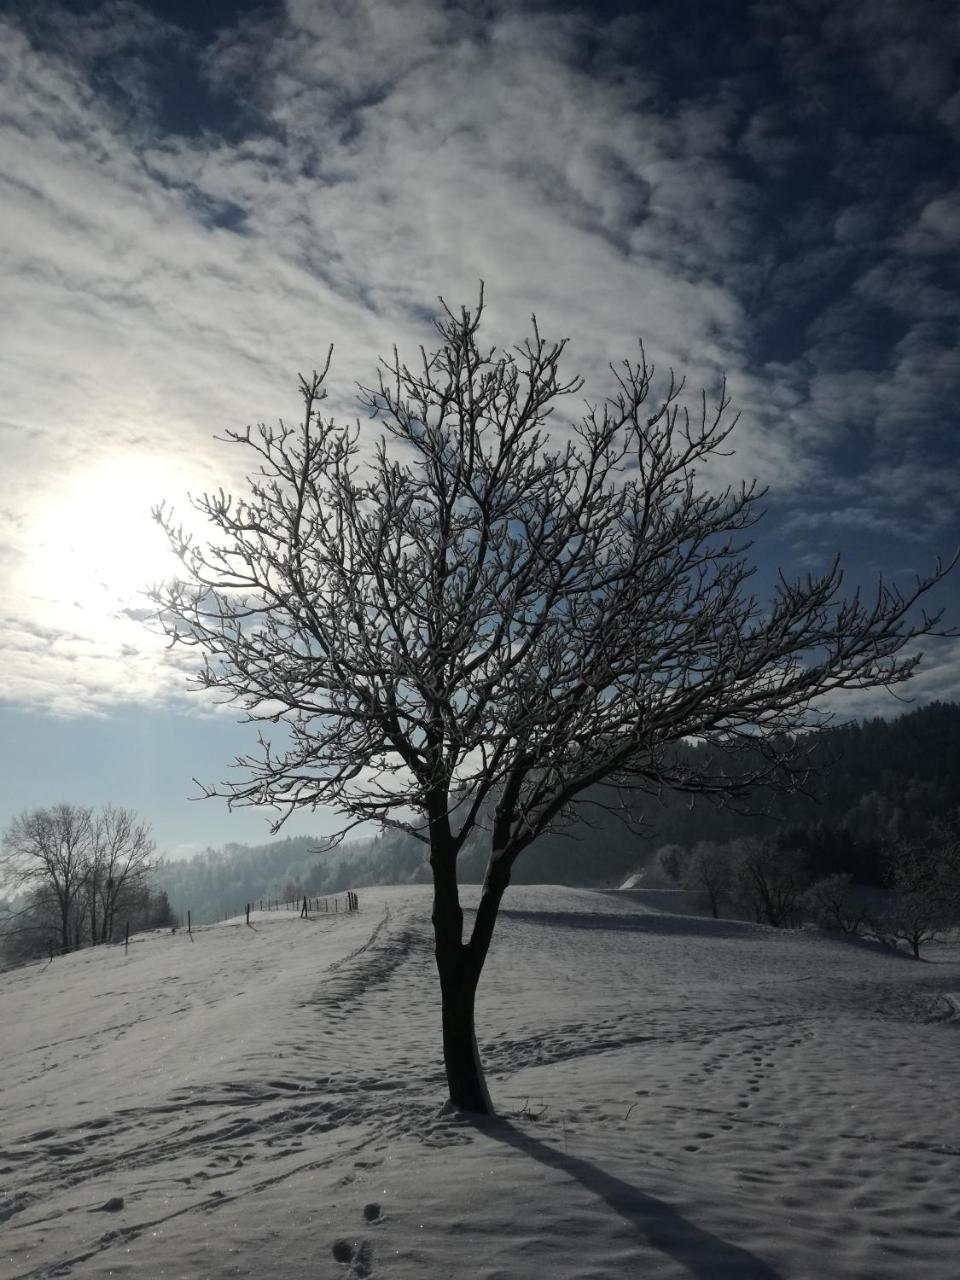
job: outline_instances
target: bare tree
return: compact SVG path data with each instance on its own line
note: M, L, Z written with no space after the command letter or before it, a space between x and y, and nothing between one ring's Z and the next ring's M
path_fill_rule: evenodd
M811 881L804 856L795 850L777 850L771 843L752 840L743 840L736 863L736 882L739 895L751 910L756 921L779 927L789 926L799 922L803 897Z
M553 407L583 385L559 373L565 342L549 343L538 331L512 352L480 349L477 310L443 311L439 348L410 367L394 352L360 400L383 428L368 450L362 425L342 428L319 413L329 366L302 381L303 422L226 433L254 464L247 497L208 493L194 503L214 528L210 546L190 537L163 506L156 513L184 564L184 578L154 592L169 637L202 652L197 684L230 700L261 725L286 723L279 744L261 727L258 749L239 759L236 780L203 789L236 805L274 804L280 812L274 831L297 807L331 806L350 826L371 820L409 831L429 846L436 959L441 987L444 1057L452 1103L479 1113L491 1109L473 1032L475 993L513 865L528 844L567 816L577 795L601 780L651 793L666 787L730 798L790 765L786 733L809 723L810 700L830 690L895 684L909 677L919 659L901 655L911 638L934 630L937 618L911 618L911 606L943 576L941 565L905 594L882 583L873 597L839 598L840 568L800 581L781 580L766 609L746 589L751 572L742 536L759 518L755 485L711 493L700 488L697 471L722 448L732 427L725 390L688 412L676 381L650 411L651 371L642 357L614 367L615 390L551 446L543 427ZM470 832L481 822L489 827L490 855L473 927L465 937L456 862ZM698 772L670 750L689 735L723 744L729 757L724 771Z
M76 933L76 921L87 879L94 826L92 810L64 803L51 808L23 814L11 822L3 837L3 852L0 864L5 882L16 891L30 891L37 907L46 904L55 915L61 952L66 953L71 949L71 930Z
M154 865L152 859L156 847L148 825L139 819L136 814L125 808L107 805L95 816L89 875L90 929L92 943L112 940L118 906L127 898L140 899L148 876Z
M892 892L891 910L871 923L872 932L882 941L894 946L901 940L908 943L915 958L919 958L921 946L942 936L943 932L960 921L960 823L956 818L951 822L938 823L924 839L898 841L889 848L885 859L888 884Z
M699 842L688 857L683 869L683 877L685 885L705 895L714 919L718 918L721 904L732 896L736 881L736 858L731 849L708 842Z
M851 875L847 873L835 873L820 878L813 882L804 893L801 905L802 912L822 928L853 935L858 935L867 921L868 913L866 907L857 902L854 896Z

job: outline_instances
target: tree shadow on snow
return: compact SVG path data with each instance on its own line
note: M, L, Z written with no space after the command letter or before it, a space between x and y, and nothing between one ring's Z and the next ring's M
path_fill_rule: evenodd
M604 1201L621 1217L631 1222L649 1244L685 1267L698 1280L781 1280L781 1273L757 1256L696 1225L669 1204L610 1174L590 1162L557 1150L539 1139L517 1129L509 1121L499 1118L475 1122L484 1133L513 1147L543 1164L567 1174Z

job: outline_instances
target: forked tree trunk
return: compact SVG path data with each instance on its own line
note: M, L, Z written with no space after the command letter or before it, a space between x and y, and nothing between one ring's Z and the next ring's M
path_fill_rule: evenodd
M441 986L443 1046L444 1061L451 1104L461 1109L480 1114L491 1114L493 1110L485 1081L476 1039L474 1017L476 992L481 972L473 962L467 946L461 945L458 954L444 954L437 950L437 963Z
M482 1115L494 1114L481 1065L475 1031L475 997L503 893L509 881L509 867L492 865L486 875L473 933L468 943L463 943L463 915L459 900L454 860L432 859L434 878L434 903L433 916L436 962L441 985L443 1048L450 1102L455 1107Z

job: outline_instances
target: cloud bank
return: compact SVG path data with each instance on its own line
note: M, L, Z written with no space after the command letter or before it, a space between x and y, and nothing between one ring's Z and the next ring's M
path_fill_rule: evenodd
M756 4L730 24L692 7L463 5L417 0L227 7L218 26L171 17L164 6L113 0L98 7L11 7L0 22L0 181L6 321L2 347L0 565L6 605L0 636L7 700L64 714L103 713L124 702L152 706L182 697L183 671L134 617L139 562L147 583L166 568L147 513L152 502L240 480L235 457L210 439L225 428L296 413L296 372L313 368L335 342L330 411L354 417L353 384L371 380L377 353L429 344L437 295L469 304L485 279L491 340L510 344L525 334L533 310L547 335L571 337L570 357L596 398L610 385L607 361L634 354L637 335L661 370L673 365L695 386L715 387L723 370L744 413L727 473L746 472L773 486L773 554L786 562L822 561L838 545L849 549L855 570L924 568L957 540L958 447L948 424L960 396L958 254L960 97L948 68L960 47L960 24L934 3ZM957 692L952 674L935 689Z

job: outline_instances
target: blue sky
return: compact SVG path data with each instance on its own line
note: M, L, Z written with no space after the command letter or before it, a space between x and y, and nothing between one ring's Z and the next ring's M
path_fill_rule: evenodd
M437 296L469 303L486 280L490 340L510 344L525 335L532 310L547 336L570 337L569 360L595 398L610 386L605 362L633 354L638 335L655 362L712 387L723 370L743 417L723 476L755 475L771 488L755 548L762 586L777 569L814 570L842 551L850 585L925 572L957 546L960 278L960 13L936 0L802 0L789 4L443 3L438 0L358 0L354 3L31 3L0 3L0 267L5 302L0 360L0 575L1 579L0 818L62 799L129 804L149 818L168 853L267 836L266 815L189 801L192 775L216 781L252 735L186 689L183 659L146 628L140 589L171 568L148 508L162 498L184 509L186 492L242 484L235 457L212 439L226 428L297 413L296 378L336 346L328 407L353 418L355 382L371 380L377 354L430 341ZM915 702L960 697L960 642L934 640L909 694ZM902 707L886 694L846 702L846 712L892 714ZM330 829L330 815L303 815L287 824L291 834ZM956 576L937 597L958 620Z

